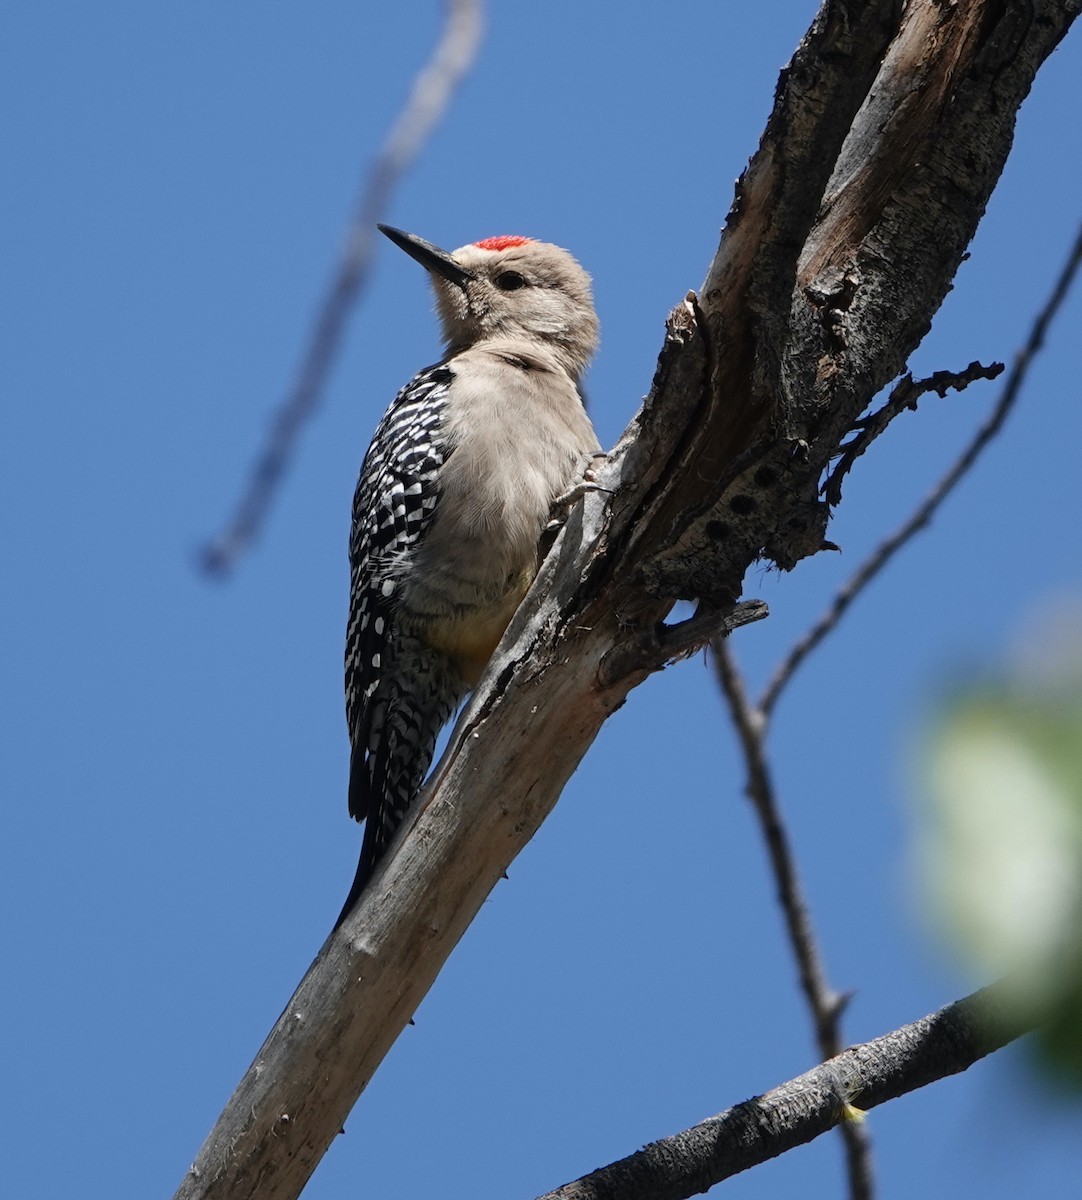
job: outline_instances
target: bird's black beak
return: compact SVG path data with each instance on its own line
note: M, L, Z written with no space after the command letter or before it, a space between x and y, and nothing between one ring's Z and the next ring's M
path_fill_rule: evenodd
M378 224L377 228L399 247L422 265L426 270L436 273L462 289L474 278L473 274L458 264L449 253L420 237L383 224Z

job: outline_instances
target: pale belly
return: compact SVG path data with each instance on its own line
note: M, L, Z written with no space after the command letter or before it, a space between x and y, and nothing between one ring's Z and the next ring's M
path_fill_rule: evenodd
M516 609L528 590L533 574L533 570L522 573L517 583L503 595L497 605L483 611L439 619L431 622L425 632L425 639L428 644L445 654L455 665L470 688L475 687Z

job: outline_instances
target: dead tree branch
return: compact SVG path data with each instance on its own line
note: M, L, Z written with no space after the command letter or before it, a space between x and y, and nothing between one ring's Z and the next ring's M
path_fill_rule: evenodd
M963 1070L1028 1031L1007 1008L995 985L873 1041L849 1049L791 1081L729 1109L673 1137L654 1142L637 1153L545 1195L541 1200L683 1200L706 1191L721 1181L808 1142L837 1125L854 1125L852 1106L867 1110Z
M928 378L916 381L909 372L894 386L888 399L878 410L854 423L854 436L840 447L840 454L823 487L824 498L832 508L841 503L843 480L857 460L903 411L916 411L919 397L933 390L942 398L952 389L961 391L977 379L992 380L1004 370L1002 362L985 366L974 360L963 372L938 371Z
M410 94L367 175L340 262L321 305L293 386L270 422L264 446L252 468L234 513L220 532L204 546L199 559L206 573L220 577L229 574L252 544L266 520L278 488L295 453L299 437L316 410L350 315L368 278L373 257L376 223L383 215L392 192L443 115L456 88L473 63L481 39L483 20L483 0L447 0L446 20L431 58L416 76Z
M1039 68L1077 15L1078 0L865 1L826 0L780 83L763 139L740 183L723 238L699 298L673 310L650 396L598 474L599 486L574 508L462 717L440 764L352 913L326 943L238 1087L177 1193L178 1200L280 1200L297 1195L490 891L544 819L605 719L656 666L656 660L614 672L627 646L661 623L677 598L696 598L718 613L736 605L747 568L765 556L784 568L821 549L828 513L818 494L819 481L857 417L909 358L948 289L1009 151L1016 113Z

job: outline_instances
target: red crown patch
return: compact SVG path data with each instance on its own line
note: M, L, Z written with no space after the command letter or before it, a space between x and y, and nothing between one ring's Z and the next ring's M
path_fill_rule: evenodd
M476 247L484 250L499 251L531 243L534 239L528 237L512 235L501 235L488 238L474 243Z

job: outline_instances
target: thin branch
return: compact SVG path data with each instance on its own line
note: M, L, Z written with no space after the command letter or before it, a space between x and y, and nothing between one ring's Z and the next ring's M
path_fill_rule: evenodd
M763 693L758 706L766 718L771 714L781 693L807 657L837 625L849 606L898 551L918 532L927 525L940 505L971 468L984 449L997 435L1014 406L1035 357L1043 345L1049 327L1066 298L1082 262L1082 228L1080 224L1073 246L1066 259L1049 297L1035 319L1025 343L1016 355L999 399L989 418L979 427L965 449L909 519L882 543L839 591L828 609L816 623L793 647L777 669Z
M1000 985L993 985L922 1019L875 1040L852 1048L789 1082L735 1106L675 1136L649 1144L639 1152L547 1194L540 1200L684 1200L798 1145L808 1143L837 1124L853 1126L855 1100L863 1111L959 1072L1028 1031L1028 1026L1009 1010Z
M233 514L221 531L204 546L199 559L206 573L221 577L230 573L258 535L296 449L302 430L315 411L342 339L346 322L367 280L373 256L375 225L384 212L391 193L443 115L455 90L475 59L483 28L483 0L447 0L446 21L431 58L417 75L409 97L368 173L339 265L319 311L294 384L271 421L264 448L256 460Z
M725 639L717 637L712 644L716 675L727 699L748 769L746 793L757 815L766 844L791 947L798 966L800 984L812 1018L818 1050L824 1062L842 1051L840 1020L849 996L837 992L830 986L784 822L776 798L765 747L766 715L749 703L744 682ZM873 1194L871 1144L863 1124L847 1120L840 1125L845 1148L851 1200L870 1200Z
M672 625L660 624L647 626L606 656L599 666L597 678L601 687L610 686L627 675L637 671L654 671L688 656L746 624L768 617L768 606L762 600L748 600L720 610L701 604L692 617Z
M943 399L949 390L963 391L975 380L993 380L1003 372L1005 366L999 362L986 366L974 360L962 372L938 371L926 379L916 380L908 372L893 388L888 399L879 409L854 423L855 436L840 447L840 455L823 488L824 498L833 509L841 502L843 480L857 460L886 429L893 420L904 411L916 411L918 401L921 396L933 391Z

